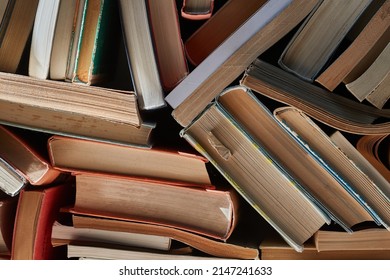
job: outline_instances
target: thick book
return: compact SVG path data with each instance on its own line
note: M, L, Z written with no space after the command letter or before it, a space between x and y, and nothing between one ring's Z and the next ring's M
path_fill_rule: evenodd
M378 250L374 249L366 250L345 250L323 251L318 251L312 239L305 244L305 248L303 252L299 253L293 250L287 243L280 239L277 239L273 237L269 237L261 243L260 248L261 260L389 260L390 250Z
M234 32L260 8L265 4L266 0L258 1L260 0L249 0L245 1L235 0L229 0L208 20L197 29L185 42L185 47L186 55L191 64L197 66Z
M53 168L49 162L49 160L36 146L31 143L29 143L27 138L24 138L4 126L0 126L0 157L8 163L9 168L14 169L16 174L23 177L25 180L19 181L19 184L11 185L7 184L11 182L4 181L0 186L2 190L10 195L15 196L22 189L26 182L32 185L38 186L41 185L46 185L52 183L61 175L60 171Z
M390 232L384 228L378 228L369 228L357 230L352 233L347 233L342 231L330 230L319 230L314 236L314 240L316 248L318 252L333 251L339 251L358 250L362 251L379 250L390 251Z
M181 152L177 150L158 148L154 146L150 149L86 139L82 139L55 135L48 140L48 148L50 160L53 166L58 169L71 172L76 171L88 171L130 176L141 178L168 180L178 184L189 183L202 186L210 186L211 184L209 175L206 166L206 159L195 153L191 153Z
M341 55L336 58L330 65L326 66L324 71L316 78L316 82L320 84L329 90L332 91L340 84L344 81L350 82L350 81L354 80L364 72L373 61L381 50L385 47L389 40L390 28L390 17L389 15L390 1L384 1L384 2L358 35Z
M58 217L60 208L71 203L74 193L71 185L67 184L63 184L46 188L42 188L31 190L23 189L20 194L17 209L14 228L12 249L11 256L12 260L42 260L62 258L64 253L62 248L54 248L51 243L51 235L53 223Z
M149 22L158 69L160 79L164 92L169 92L181 81L186 77L189 72L183 44L181 37L181 33L176 2L175 0L164 1L156 0L148 0L147 10L149 17Z
M286 128L290 130L297 140L302 142L309 151L320 160L324 162L324 166L343 184L345 188L371 215L377 223L389 229L390 221L390 201L388 196L390 188L390 183L378 174L379 178L373 177L371 173L366 174L361 169L363 165L353 157L348 149L348 144L340 133L338 138L332 135L327 134L315 123L306 115L298 109L293 107L282 107L274 111L274 115Z
M225 188L207 189L189 184L179 186L168 181L145 180L122 176L81 173L76 175L76 194L74 208L74 212L87 213L93 216L97 216L116 219L157 224L173 227L218 239L225 240L229 238L237 223L239 206L238 194L231 188Z
M202 112L209 102L240 75L250 63L299 24L302 19L307 16L319 1L283 0L269 0L228 38L210 55L187 76L166 98L166 100L174 110L173 115L177 122L184 127L190 124L195 117Z
M21 75L5 73L0 73L0 102L1 106L0 121L2 123L49 132L53 134L66 134L89 138L95 138L113 142L130 143L136 145L149 146L150 134L154 125L142 124L142 120L139 114L136 97L133 92L114 90L97 87L88 87L59 81L43 80Z
M368 6L372 0L366 0L349 2L328 0L323 0L319 6L306 19L284 50L279 59L279 65L284 69L308 81L313 81L334 53L353 25ZM331 24L332 28L328 28Z
M165 106L164 95L163 89L161 84L157 62L154 50L150 25L148 19L148 15L147 4L145 0L134 0L130 1L124 0L120 0L119 3L123 34L129 66L134 88L137 95L140 108L146 110L156 109Z
M84 5L78 5L78 17L81 16L81 20L77 19L76 23L82 26L75 26L79 34L75 37L71 45L71 49L75 48L75 53L72 49L71 55L75 55L71 59L75 63L68 64L67 75L67 79L75 83L80 83L88 85L95 84L99 84L108 79L113 71L115 59L111 56L117 49L119 41L119 14L116 1L105 0L93 1L86 0Z
M230 116L218 103L211 103L198 118L181 132L183 137L208 159L231 184L264 219L297 251L301 251L303 243L325 224L329 222L329 218L318 207L301 189L295 181L270 157L268 153L251 138Z
M329 126L339 130L356 134L388 134L390 130L390 109L379 109L331 92L301 79L292 74L257 58L248 68L241 80L240 84L249 88L258 93L267 97L302 110L311 117Z
M17 71L19 65L25 48L32 31L39 0L24 1L22 0L9 0L3 16L0 28L0 71L4 72L13 73Z
M355 80L351 82L346 84L346 88L360 101L366 100L379 109L383 108L390 97L390 42L387 45L373 62L364 72L364 73Z
M238 238L231 237L226 241L217 240L213 238L209 238L192 232L166 226L147 223L143 223L102 218L85 215L79 215L75 214L73 217L73 224L76 229L83 230L92 230L90 229L109 231L116 231L124 233L139 234L145 238L148 236L159 243L157 245L161 250L164 240L169 239L171 244L170 248L175 245L175 242L189 246L193 249L215 257L237 259L258 259L258 250L256 246ZM70 243L75 240L59 240L52 237L53 244L64 245ZM152 243L145 245L138 241L133 247L149 248ZM161 243L161 238L163 239ZM165 248L170 249L165 246Z
M317 203L319 207L346 230L351 231L353 226L364 222L373 220L367 211L345 190L343 185L323 167L322 162L311 156L301 143L294 138L274 117L267 107L260 102L252 93L250 90L244 87L235 86L227 89L217 97L217 102L230 116L260 147L296 181L313 201Z
M33 27L28 66L29 66L28 72L29 76L41 79L46 79L49 74L50 59L52 50L54 35L60 3L60 0L39 0L39 2L35 18L35 22Z
M212 15L214 7L214 0L183 0L181 11L181 16L184 18L192 20L204 20L209 19Z

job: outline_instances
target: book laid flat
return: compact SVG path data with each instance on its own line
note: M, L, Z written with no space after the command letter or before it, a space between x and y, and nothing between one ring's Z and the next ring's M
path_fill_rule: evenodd
M340 182L325 169L322 163L310 155L302 145L275 119L270 111L247 89L243 87L237 86L227 89L217 97L217 101L230 116L274 160L296 181L313 201L317 203L319 207L346 230L351 231L352 226L367 221L373 220L367 211L348 193Z
M4 126L0 126L0 157L7 162L9 166L16 170L18 174L23 176L31 185L45 185L54 182L61 174L60 170L55 170L51 165L48 158L46 158L32 145L25 139L17 135ZM15 185L13 189L8 185L1 189L11 195L16 195L25 184L21 184L19 185Z
M224 258L249 259L258 259L258 248L245 244L241 244L240 241L232 241L230 237L227 241L222 241L207 237L187 231L181 230L176 228L153 224L109 219L87 216L73 215L73 224L75 228L82 229L94 229L110 231L114 231L137 234L157 236L161 238L169 238L172 242L176 241L189 246L194 249L209 255L212 256ZM66 240L59 240L58 245L64 245L70 242ZM136 247L144 247L142 243L138 243L133 245Z
M208 19L211 17L214 7L214 0L183 0L181 11L181 16L184 18L192 20L203 20Z
M0 71L4 72L15 73L19 64L24 50L32 30L39 0L26 1L20 0L9 0L3 18L0 31L1 36L0 55Z
M2 110L0 112L0 121L7 124L51 132L55 134L65 134L109 140L118 142L148 145L150 133L153 127L142 123L138 110L136 98L132 92L106 89L97 87L88 87L59 81L43 80L21 75L0 73L0 102Z
M359 34L342 54L333 61L331 65L327 66L325 70L316 78L316 82L317 82L329 90L332 91L341 83L345 80L349 82L354 80L364 72L373 61L381 50L385 47L389 40L390 32L390 17L389 15L390 1L385 1Z
M133 82L134 88L138 98L138 103L141 109L148 110L159 108L165 106L164 95L159 75L157 63L154 51L149 22L148 21L148 12L145 0L135 0L131 1L119 0L122 25L122 27L130 71Z
M160 250L168 251L171 246L171 238L148 234L131 233L122 231L118 231L112 228L107 230L92 228L82 228L69 225L63 225L56 221L53 225L51 239L52 246L60 246L73 243L82 244L82 243L87 244L93 243L105 245L113 244L117 246L136 247Z
M240 84L249 88L258 93L267 97L302 110L311 117L329 126L339 130L356 134L388 134L390 131L390 113L389 109L379 109L369 105L363 104L326 90L299 78L275 66L258 59L256 59L248 68L241 80Z
M351 3L341 1L323 0L320 5L316 8L300 27L284 50L279 59L279 65L284 69L308 81L313 81L335 51L353 25L368 6L372 0L355 1ZM328 28L330 24L333 28Z
M233 189L206 189L190 185L179 186L166 181L157 181L141 180L129 177L122 177L107 175L82 173L84 174L75 174L76 180L76 195L74 207L75 212L85 213L94 216L164 225L190 231L223 240L228 239L236 225L239 205L238 197Z
M111 56L117 51L120 25L119 24L119 14L116 1L104 0L98 1L86 1L84 5L79 5L78 9L83 9L82 14L80 32L77 43L72 43L72 48L76 48L76 56L74 59L74 67L68 67L68 80L70 77L72 82L86 84L88 85L101 83L104 80L108 79L109 75L113 72L113 63L116 59Z
M328 217L319 209L315 203L306 196L291 178L269 155L266 151L250 138L247 132L243 131L218 103L212 103L193 123L182 131L182 136L210 161L231 184L266 221L293 247L298 251L302 251L302 244L308 239L323 225L329 221Z
M211 186L210 179L206 166L206 159L196 154L185 153L174 150L166 150L153 147L149 149L91 140L54 135L48 141L48 147L51 164L56 168L67 171L88 171L130 176L153 180L167 180L178 184L187 183L200 186Z
M317 251L313 240L308 241L305 245L305 250L301 253L295 251L282 240L273 238L270 237L262 242L260 246L261 256L261 260L389 260L390 250L378 250L374 249L366 250L346 250L324 251Z
M266 0L261 1L255 0L244 1L236 0L229 0L207 21L198 28L185 42L185 49L188 60L194 65L197 66L213 51L260 8L265 4Z
M351 250L390 250L390 232L383 228L369 228L365 229L357 230L352 233L348 233L340 231L324 230L319 230L314 236L314 240L316 248L319 252L328 251Z
M333 136L328 136L322 129L300 110L292 107L280 108L274 111L274 115L285 127L291 131L298 141L302 141L307 149L312 151L312 154L319 157L326 165L329 171L333 173L344 185L346 189L368 211L377 223L389 229L390 221L390 201L388 196L390 189L390 183L382 177L380 181L370 175L372 174L365 174L359 167L361 164L349 156L348 145L337 143L343 141L342 137L336 141Z
M390 96L390 42L387 45L371 65L366 69L362 75L355 80L351 82L346 84L346 88L360 101L366 100L379 109L383 108Z
M15 218L18 199L17 197L4 197L0 196L0 256L10 256L11 252L13 231Z
M203 111L207 104L244 71L247 66L261 54L274 44L295 27L315 7L318 1L282 0L269 0L251 17L242 25L211 54L186 77L166 98L166 100L174 110L172 115L181 126L185 127L190 124L195 117Z
M46 79L48 77L49 71L50 60L55 29L60 2L60 0L53 1L49 0L39 0L39 1L32 33L32 40L30 49L29 64L28 74L33 77L42 79Z
M376 169L386 180L390 182L390 172L389 168L390 150L388 143L389 139L389 135L364 135L358 140L356 144L356 148ZM385 155L384 159L379 155ZM379 151L385 151L380 153Z
M171 91L188 73L188 68L187 61L185 56L183 43L181 38L181 34L176 3L175 0L164 1L154 0L148 0L148 11L151 34L154 43L154 47L160 80L165 93Z
M23 189L20 194L16 215L13 236L13 240L11 258L15 260L40 260L62 258L61 248L54 248L51 244L51 236L52 226L58 215L60 207L70 204L73 197L72 186L67 184L63 184L50 187L31 190Z
M71 245L67 245L67 254L68 258L74 258L98 260L214 260L219 258L204 256L196 256L188 254L167 253L152 251L145 251L129 250L117 248L108 248L104 247L92 246L75 245L69 244Z
M60 1L56 24L55 27L53 42L51 53L49 69L49 75L50 79L57 80L66 80L66 71L71 44L73 26L77 15L76 11L79 10L75 7L81 2L78 0L70 0L68 1Z

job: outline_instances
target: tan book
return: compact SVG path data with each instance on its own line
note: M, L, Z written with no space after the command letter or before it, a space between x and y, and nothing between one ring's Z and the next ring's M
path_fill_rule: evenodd
M357 230L351 233L344 232L340 231L324 230L319 230L314 236L314 240L316 248L318 252L333 251L348 251L357 250L362 251L366 250L368 251L375 250L390 251L390 231L383 228L369 228Z
M367 68L362 75L355 80L351 82L346 84L346 88L360 101L366 100L376 107L380 109L385 105L390 96L390 42L387 45L371 65L371 66Z
M297 108L303 111L311 117L329 126L339 130L356 134L388 134L390 130L390 109L379 109L333 93L329 91L305 81L273 65L257 59L248 68L240 82L240 84L245 86L260 94L272 99Z
M43 80L21 75L0 73L0 102L2 110L0 112L0 122L3 123L52 133L69 135L144 146L149 146L151 132L154 125L142 124L137 105L137 101L134 92L113 90L97 87L87 87L59 81Z
M148 11L151 34L154 43L154 47L161 84L165 92L169 92L182 80L187 76L189 70L188 69L187 61L185 56L183 43L181 38L180 23L179 25L178 13L175 0L164 1L156 0L148 0Z
M372 0L367 0L348 2L343 1L323 0L321 3L305 21L285 48L278 61L280 66L287 71L293 73L301 78L312 82L323 68L353 25L369 5Z
M387 0L383 3L375 14L364 27L363 29L343 53L324 70L316 79L317 82L329 90L332 91L340 84L344 81L349 82L353 81L365 71L378 55L379 52L385 47L388 42L390 34L390 18L389 13L390 1Z
M252 61L274 44L295 27L309 14L319 1L297 0L269 0L251 17L242 25L196 68L166 97L166 101L174 108L173 115L177 122L184 127L190 124L193 119L202 112L209 102L240 75Z
M15 73L18 67L33 27L39 0L26 1L20 0L8 1L6 10L5 10L1 27L0 46L0 71L4 72Z

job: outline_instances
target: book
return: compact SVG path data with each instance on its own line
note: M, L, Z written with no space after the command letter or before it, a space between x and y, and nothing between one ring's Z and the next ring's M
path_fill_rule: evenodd
M98 217L92 217L87 215L73 214L73 224L75 228L84 229L94 229L112 231L116 231L136 234L157 236L170 239L171 244L176 242L187 245L196 250L208 255L223 258L250 259L258 259L258 251L257 246L249 243L247 239L241 240L242 235L235 239L236 236L231 236L228 240L224 241L217 240L213 238L209 238L189 231L181 230L176 228L153 224L109 219ZM66 240L59 240L59 245L64 245L70 242ZM138 246L133 247L141 247L141 243L138 243ZM56 243L55 238L53 243ZM235 233L238 228L236 228Z
M60 0L53 1L47 0L39 0L33 28L29 59L29 64L28 74L33 77L41 79L47 79L49 72L50 59L53 41L60 1Z
M144 110L148 110L160 108L165 106L164 95L160 79L156 58L154 51L150 27L148 20L148 12L145 0L137 0L131 1L119 0L123 33L130 70L134 88L137 95L139 107Z
M0 196L0 255L7 256L11 256L12 241L13 231L17 205L18 199L17 197L4 197Z
M319 230L314 236L314 240L316 248L319 252L331 251L364 250L377 250L390 251L390 232L383 228L377 228L369 228L357 230L351 233L347 233L342 231L330 230Z
M51 238L52 226L54 222L58 217L60 207L67 205L72 201L73 197L72 186L68 184L61 184L50 187L30 190L24 189L20 192L15 221L11 258L14 260L39 260L63 258L64 253L62 248L54 248L51 244Z
M373 249L369 250L347 250L325 251L318 252L316 248L313 240L311 240L305 244L305 248L303 252L299 253L295 251L282 240L271 237L262 242L260 246L261 256L261 260L388 260L389 258L390 250L377 250Z
M114 52L117 48L119 41L119 19L118 9L116 1L102 0L98 1L85 1L85 5L79 5L79 9L82 9L82 15L81 24L79 36L73 37L79 40L72 44L72 48L76 48L74 61L74 65L68 65L67 79L76 83L80 83L88 85L99 84L108 79L113 70L115 60L109 54Z
M251 0L245 2L237 0L229 0L208 20L197 29L185 42L185 46L186 56L192 65L197 66L221 44L236 30L258 10L266 3L266 0L261 1Z
M370 177L359 168L362 164L353 159L349 154L351 154L346 148L348 143L338 144L332 137L325 133L322 129L300 110L292 107L283 107L274 111L274 115L285 127L291 131L298 141L302 141L307 149L311 150L313 155L318 156L319 160L322 160L329 171L333 173L350 193L371 215L377 223L389 229L390 215L390 202L387 195L390 189L390 183L386 180L382 178L380 181ZM341 136L338 142L343 141Z
M213 12L214 4L214 0L183 0L181 11L181 16L184 18L192 20L202 20L209 19L211 16Z
M390 116L390 111L387 109L377 109L372 106L360 103L343 96L335 94L329 91L303 80L286 71L257 58L248 68L241 79L240 84L247 87L264 96L288 105L293 106L303 111L309 116L329 126L342 131L361 135L364 134L387 134L390 130L390 123L388 120Z
M18 0L12 0L7 3L7 7L5 11L1 25L0 65L0 71L3 72L14 73L16 72L22 57L23 52L28 42L34 23L34 22L39 0L26 1Z
M254 141L231 118L218 103L211 103L201 115L189 126L182 131L181 135L213 164L216 168L254 209L297 251L301 251L303 243L313 235L320 227L329 222L329 218L317 206L298 186L284 170Z
M159 148L154 146L150 149L93 140L53 135L48 141L48 148L51 164L56 168L61 170L73 172L78 171L87 171L116 174L142 178L147 178L151 180L166 180L174 182L178 184L189 183L200 186L210 186L211 184L209 175L206 166L206 159L194 153L181 152L177 150Z
M268 108L257 99L250 90L241 86L235 86L227 89L217 97L218 105L222 107L230 116L269 156L275 163L280 165L313 201L336 222L346 230L351 231L353 226L364 222L373 220L369 213L356 201L338 180L323 167L323 164L310 154L279 122L272 115Z
M51 239L52 246L61 246L73 243L74 244L92 244L90 243L106 245L113 244L117 246L132 247L136 247L168 251L171 246L171 238L148 234L133 233L121 231L117 231L113 229L106 230L93 228L81 228L69 225L64 225L56 221L53 225Z
M214 260L219 258L204 256L198 256L187 254L168 253L152 251L131 250L127 249L114 248L110 248L94 246L89 246L75 245L69 244L71 245L67 245L67 258L73 258L99 260Z
M7 7L9 2L9 0L1 0L0 5L0 20L1 22L6 12Z
M179 124L184 127L190 124L195 117L202 112L209 102L240 75L253 60L278 41L296 26L316 5L319 1L301 1L297 0L291 1L269 0L251 17L242 25L211 54L199 65L172 91L167 95L166 100L174 110L172 115Z
M87 87L59 81L43 80L21 75L5 73L0 73L0 102L2 110L0 112L0 122L4 124L45 131L55 134L65 134L117 142L129 143L148 147L153 124L143 124L138 110L136 97L133 92L107 89L98 87Z
M333 61L330 65L325 67L324 71L316 78L316 82L320 84L329 90L332 91L345 80L348 81L353 81L364 72L378 55L378 53L387 45L390 29L390 22L389 11L390 1L385 1L379 8L356 38L352 42L344 52Z
M376 169L387 181L390 181L389 158L390 150L388 147L388 135L363 135L356 143L356 148ZM383 159L380 155L380 151L384 151L381 154L386 156Z
M1 157L0 158L0 190L9 195L14 196L27 184L27 181L21 172L16 169L13 167L6 161Z
M0 126L0 157L7 162L9 167L15 170L18 175L23 177L26 180L18 180L20 184L8 184L1 189L10 195L15 196L24 186L26 182L36 186L49 184L60 178L61 172L54 169L49 162L49 159L34 145L24 138L4 126Z
M390 96L389 92L390 84L390 69L389 65L390 61L390 44L387 45L371 65L366 69L362 75L355 80L351 82L346 84L346 88L360 101L366 100L376 107L380 109L385 105Z
M149 0L148 3L147 8L152 39L154 44L155 55L157 63L159 76L164 92L170 92L188 73L188 68L187 61L185 56L183 43L181 37L181 33L176 2L175 0L165 1L163 4L163 1Z
M56 24L54 34L53 43L51 51L49 70L49 75L50 79L55 80L66 80L66 71L69 57L69 53L71 48L72 30L73 32L74 23L77 18L78 5L80 4L80 0L71 0L69 1L60 1Z
M228 239L234 229L237 222L239 205L239 200L233 189L206 189L190 185L179 186L166 181L151 181L146 179L142 180L128 177L120 177L109 175L84 174L75 174L76 180L76 194L74 208L74 212L88 213L93 216L157 224L173 227L224 240Z
M279 65L285 70L290 72L308 81L312 82L326 64L353 25L368 6L372 0L355 1L352 3L348 3L341 1L323 0L320 4L303 23L285 48L278 61ZM327 27L331 24L332 28Z

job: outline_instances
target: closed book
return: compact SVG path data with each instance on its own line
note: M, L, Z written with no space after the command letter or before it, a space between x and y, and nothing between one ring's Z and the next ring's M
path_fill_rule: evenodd
M0 71L4 72L13 73L17 71L19 65L25 48L28 43L28 40L31 34L38 5L38 0L27 1L19 0L11 0L13 1L8 1L7 6L2 19L0 30Z
M51 243L51 235L53 223L58 217L60 208L71 203L74 193L71 185L65 184L31 190L23 189L20 195L16 215L13 236L13 240L11 256L12 260L42 260L64 258L64 252L63 248L54 248Z
M181 12L181 16L184 18L192 20L202 20L209 19L211 16L213 12L214 4L214 0L184 0L182 4Z
M247 201L295 250L301 251L303 243L308 239L322 226L330 220L307 195L303 192L295 181L270 157L268 153L251 138L229 115L218 103L212 103L194 122L182 131L182 136L214 164L217 169Z
M184 127L188 126L195 117L202 112L209 102L231 83L245 70L247 66L261 54L278 41L296 26L303 18L307 16L319 1L282 0L269 0L259 9L220 45L177 86L167 95L166 100L174 110L172 114L178 123Z
M27 137L25 138L17 134L10 129L4 126L0 126L0 157L7 162L9 167L15 169L17 174L21 175L29 184L37 186L40 185L46 185L54 182L61 174L60 170L55 170L51 165L47 156L35 145L33 143L29 143ZM8 185L4 187L3 191L5 191L12 196L16 195L25 184L21 183L16 185L12 188Z
M349 3L341 1L323 0L305 21L285 48L279 59L279 65L284 69L294 74L307 81L313 81L334 53L339 45L353 25L373 0L356 1ZM327 28L331 24L333 28Z
M146 179L142 180L125 176L119 176L84 173L75 174L76 180L76 197L74 207L74 212L115 219L149 223L177 228L224 240L228 239L235 227L238 217L238 197L233 189L207 189L189 184L179 186L173 182L158 180L153 181Z
M15 218L17 205L18 201L18 197L4 197L0 194L0 256L11 256L12 242L13 233Z

